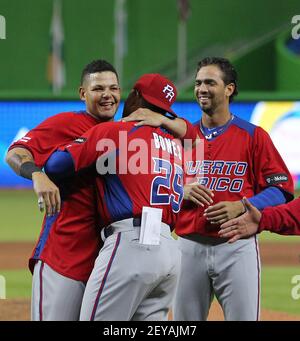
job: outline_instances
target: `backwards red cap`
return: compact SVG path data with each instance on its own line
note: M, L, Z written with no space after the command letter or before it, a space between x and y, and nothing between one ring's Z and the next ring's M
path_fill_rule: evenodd
M159 74L146 74L141 76L133 87L139 91L143 98L151 104L156 106L162 109L176 117L178 116L175 113L171 108L172 105L175 101L177 95L177 91L175 86L170 80Z

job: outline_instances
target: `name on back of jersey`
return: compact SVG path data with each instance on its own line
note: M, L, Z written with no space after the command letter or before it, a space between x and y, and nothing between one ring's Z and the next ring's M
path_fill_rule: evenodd
M182 157L181 148L179 144L175 140L168 138L162 136L158 134L153 132L154 144L155 148L160 149L161 149L165 152L167 152L177 158L182 161Z

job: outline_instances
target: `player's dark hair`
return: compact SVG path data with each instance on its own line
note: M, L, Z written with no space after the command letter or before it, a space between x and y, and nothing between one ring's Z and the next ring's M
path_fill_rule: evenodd
M95 60L86 65L82 72L81 77L81 85L82 85L84 80L87 75L95 73L99 73L109 71L114 73L118 80L118 76L117 72L113 66L113 65L106 61L101 59L97 60Z
M164 115L166 114L166 110L165 110L154 105L145 100L141 94L142 100L142 107L145 108L149 109L150 110Z
M223 74L223 80L226 86L232 82L235 86L234 92L232 94L229 99L229 102L232 102L234 97L238 95L238 90L237 79L238 81L237 73L233 65L227 59L219 57L207 57L198 62L197 71L198 72L202 67L210 65L215 65L219 67Z

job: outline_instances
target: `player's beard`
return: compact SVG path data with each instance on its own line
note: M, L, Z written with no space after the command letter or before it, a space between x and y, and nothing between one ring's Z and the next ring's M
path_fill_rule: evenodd
M199 104L201 108L201 110L205 113L210 116L211 115L212 115L215 109L215 106L211 98L210 99L210 103L202 105L201 102Z
M201 107L202 111L208 115L211 116L212 115L214 111L211 106L209 107Z
M202 104L200 101L198 102L201 108L202 112L203 112L209 116L215 115L214 114L215 112L219 110L219 108L221 105L222 104L218 98L213 95L209 95L209 100L206 104Z

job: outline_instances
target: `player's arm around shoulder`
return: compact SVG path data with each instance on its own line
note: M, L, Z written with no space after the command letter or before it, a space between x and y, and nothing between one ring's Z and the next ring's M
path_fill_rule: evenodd
M192 125L187 120L177 117L168 117L164 115L145 108L139 108L128 116L122 119L123 122L131 122L135 121L135 126L141 126L146 125L154 127L161 127L166 129L171 132L174 137L182 139L187 138L186 136L189 131L193 131ZM196 134L192 134L196 136Z
M55 178L63 178L69 173L78 172L90 167L97 166L103 163L98 161L103 157L103 160L110 155L111 159L117 152L119 146L125 146L127 143L127 135L134 123L129 123L125 125L121 122L104 122L91 128L81 136L70 143L60 147L59 150L52 154L50 158L47 160L46 167L46 172Z

